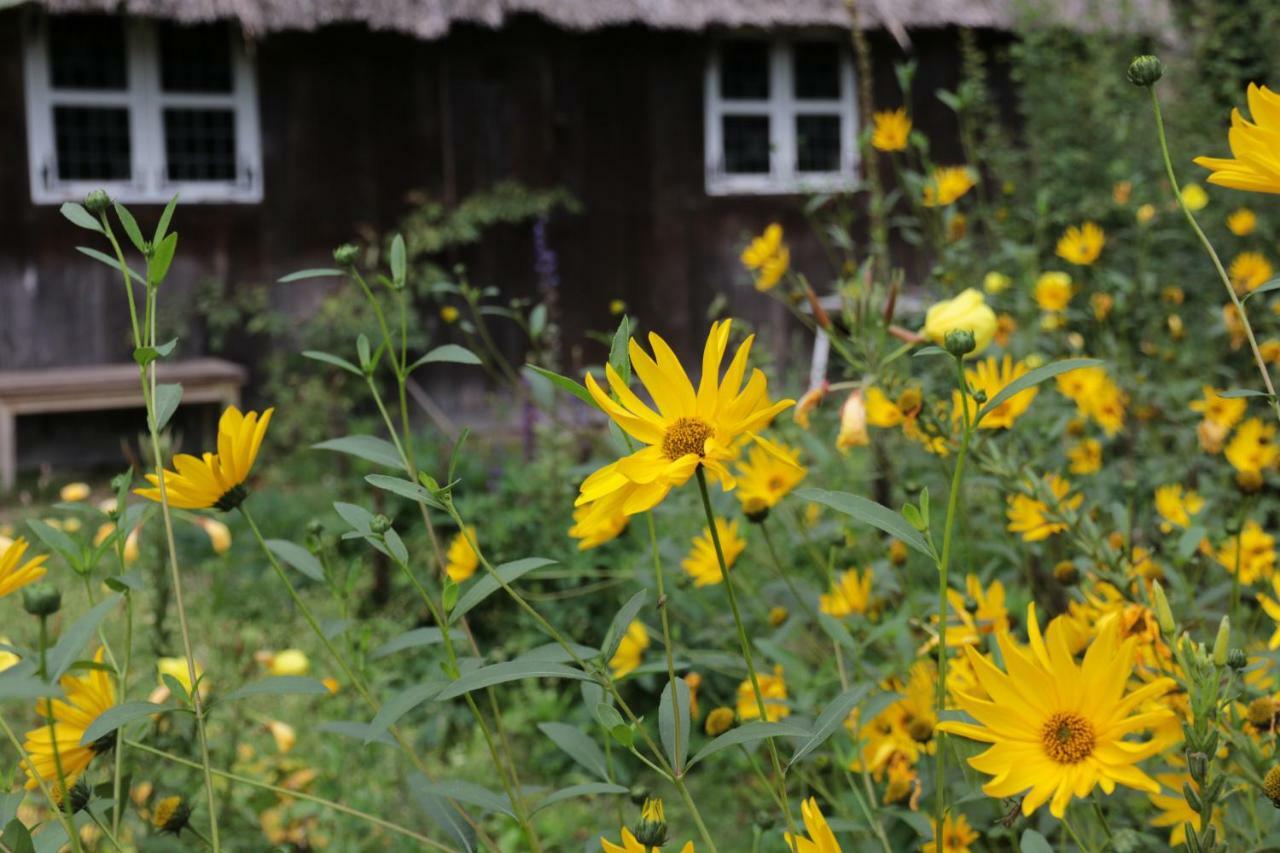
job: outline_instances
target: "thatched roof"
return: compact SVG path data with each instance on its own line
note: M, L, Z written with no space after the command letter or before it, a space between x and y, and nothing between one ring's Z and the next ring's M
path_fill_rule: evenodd
M719 27L767 27L849 26L845 0L31 0L52 12L120 10L130 14L195 22L234 18L250 33L259 34L282 30L313 29L329 24L359 22L376 29L396 30L425 39L441 37L457 22L499 27L512 15L533 14L565 28L581 30L636 23L657 28L695 30ZM1084 29L1112 29L1162 34L1173 28L1168 0L858 0L863 26L895 30L959 26L1013 30L1026 23L1049 23Z

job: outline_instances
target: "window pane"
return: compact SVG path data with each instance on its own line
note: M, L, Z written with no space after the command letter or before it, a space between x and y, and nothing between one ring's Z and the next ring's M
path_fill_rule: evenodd
M53 88L68 89L121 90L127 86L127 72L125 42L123 21L119 17L107 16L53 16L48 19L50 77Z
M732 41L723 44L720 48L720 94L722 98L733 100L753 99L764 100L769 99L769 46L766 42Z
M819 99L834 100L840 98L840 55L838 46L834 43L822 42L796 43L793 50L795 97L799 99Z
M734 116L722 117L722 129L724 152L724 172L729 173L768 173L770 169L770 128L768 116Z
M163 114L168 177L169 181L232 181L236 175L235 112L227 109L165 109Z
M160 26L158 31L161 59L161 86L165 92L191 92L230 93L233 87L230 33L223 23L194 26L183 26L167 23Z
M53 116L58 178L63 181L80 180L128 180L131 176L131 147L129 129L129 114L127 108L104 108L55 106Z
M840 117L836 115L802 115L796 117L797 172L836 172L840 170L841 141L840 136Z

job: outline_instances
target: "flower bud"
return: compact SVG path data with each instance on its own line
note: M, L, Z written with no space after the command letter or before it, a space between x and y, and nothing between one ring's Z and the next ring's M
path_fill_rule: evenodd
M1247 656L1244 650L1237 647L1230 650L1228 654L1227 665L1235 671L1243 670L1247 665L1248 661Z
M640 822L636 826L633 833L637 841L646 849L650 847L661 847L666 843L668 830L665 818L662 800L658 798L647 798L643 804Z
M1265 777L1263 786L1264 792L1273 803L1276 808L1280 808L1280 765L1275 765L1267 773Z
M1127 79L1135 86L1144 87L1149 87L1162 78L1164 70L1163 62L1153 55L1140 55L1132 60L1126 72Z
M1230 640L1230 617L1224 616L1220 622L1212 652L1213 663L1219 667L1226 666Z
M1206 753L1198 752L1192 752L1187 755L1187 764L1188 770L1193 780L1198 784L1203 785L1207 774L1208 759Z
M83 205L91 214L98 215L107 211L111 205L111 200L106 192L101 189L90 191L84 198Z
M378 514L373 516L370 522L370 531L376 535L382 535L392 528L392 522L388 517L382 514Z
M151 819L152 825L160 831L177 835L187 826L191 813L191 808L181 796L170 796L159 801L154 807Z
M357 247L350 243L344 243L333 250L333 257L336 262L342 265L347 266L353 265L358 257L359 251Z
M1167 599L1159 581L1155 580L1152 584L1152 595L1154 600L1156 617L1161 633L1171 637L1175 631L1176 625Z
M56 797L61 788L55 783L53 790L55 797L59 800L59 804L67 814L72 815L78 814L87 807L92 798L92 790L83 776L74 782L64 804L61 797Z
M1068 560L1064 560L1059 562L1054 566L1053 573L1055 579L1064 586L1070 586L1075 584L1079 579L1079 572L1077 567L1073 561Z
M57 587L47 582L38 582L26 586L23 590L23 607L29 614L40 617L46 617L54 615L61 609L61 594Z
M946 350L955 357L960 358L975 350L976 344L974 332L970 329L954 329L946 333L944 340Z

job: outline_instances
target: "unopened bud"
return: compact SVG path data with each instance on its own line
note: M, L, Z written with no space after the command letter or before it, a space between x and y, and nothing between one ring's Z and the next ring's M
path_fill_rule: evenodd
M1162 78L1164 70L1163 62L1154 55L1140 55L1132 60L1126 72L1127 79L1135 86L1144 87L1149 87Z
M342 265L347 266L353 265L358 257L359 251L357 247L350 243L344 243L333 250L333 257L336 262Z
M647 798L643 804L641 818L634 831L635 838L644 849L663 846L667 839L667 829L662 800L658 798Z
M382 535L392 528L392 522L388 517L382 514L378 514L373 516L370 522L370 528L371 532L377 535Z
M973 331L969 329L954 329L946 333L944 341L946 350L955 357L959 358L973 351L976 347L975 337Z
M1172 637L1176 628L1176 624L1173 617L1167 598L1159 581L1155 580L1152 584L1152 595L1154 600L1156 617L1162 634Z
M161 800L154 807L152 817L152 825L160 831L177 835L187 826L191 813L191 808L181 796L172 796Z
M1213 663L1219 667L1226 666L1230 640L1230 617L1224 616L1220 622L1212 652Z
M1229 650L1227 662L1229 667L1236 671L1243 670L1247 665L1248 661L1247 656L1244 650L1238 647Z
M106 192L101 189L90 191L84 198L83 205L91 214L98 215L108 210L111 205L111 200Z
M40 617L46 617L54 615L61 609L61 594L58 588L49 582L38 582L26 586L23 590L23 607L29 614Z
M1207 774L1208 759L1206 753L1198 752L1192 752L1187 755L1187 764L1188 770L1193 780L1198 784L1203 785Z

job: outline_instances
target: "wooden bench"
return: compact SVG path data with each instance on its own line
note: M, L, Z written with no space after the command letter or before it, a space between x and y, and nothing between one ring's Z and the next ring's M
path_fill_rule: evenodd
M128 363L12 371L0 371L0 493L13 489L17 471L16 418L22 415L96 411L145 407L137 364ZM247 378L244 367L220 359L203 358L157 364L158 383L177 383L183 386L182 404L216 403L224 407L239 405L240 391Z

